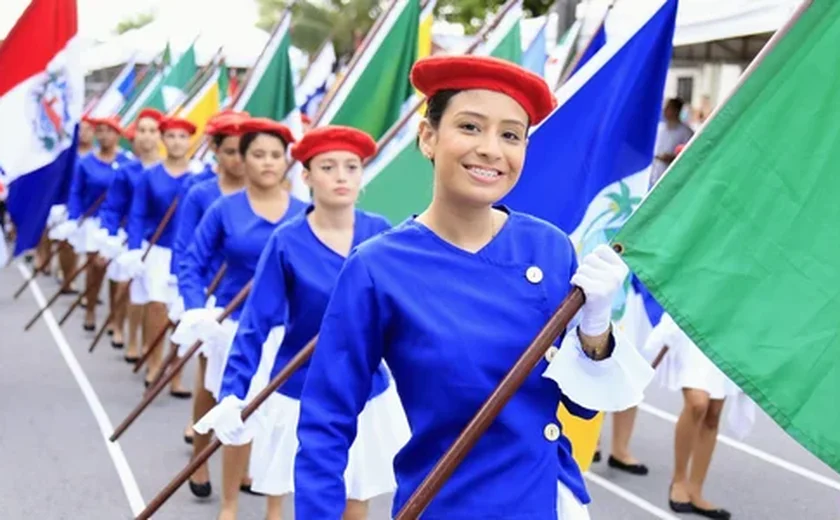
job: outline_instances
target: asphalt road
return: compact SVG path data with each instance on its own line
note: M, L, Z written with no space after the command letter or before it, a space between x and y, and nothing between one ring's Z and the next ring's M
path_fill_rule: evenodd
M82 330L81 310L59 329L55 321L74 299L66 295L27 333L22 327L58 286L52 278L42 277L16 301L11 294L24 278L15 262L0 271L0 392L5 396L0 403L0 511L6 519L131 519L188 462L191 450L181 438L190 413L190 403L162 395L116 444L106 441L113 429L139 401L143 389L141 374L135 375L122 359L123 351L113 350L105 339L92 354L86 352L93 334ZM706 498L730 510L736 519L825 520L840 519L840 476L803 449L761 412L754 429L741 443L722 433L706 486ZM593 502L589 508L593 520L679 518L667 509L667 493L671 470L674 423L682 405L680 395L652 387L639 415L632 445L635 455L650 467L651 474L641 478L611 470L603 463L594 465L587 479ZM214 518L218 510L219 458L214 456L211 466L215 487L212 498L198 501L184 485L154 518L187 520ZM240 519L263 519L264 498L242 495ZM374 500L370 520L388 519L391 497ZM187 366L187 383L191 385L194 364ZM286 504L287 518L293 518L292 504ZM608 440L610 424L606 421L605 436ZM100 321L108 310L99 308Z

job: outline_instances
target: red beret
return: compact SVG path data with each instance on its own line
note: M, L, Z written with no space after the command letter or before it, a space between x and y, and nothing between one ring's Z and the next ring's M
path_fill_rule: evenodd
M370 135L357 129L349 127L332 125L316 128L306 132L301 140L292 148L291 153L294 159L303 163L320 154L327 152L339 150L351 152L358 156L363 160L375 154L377 147L376 143Z
M155 120L159 125L166 117L164 114L157 110L153 108L144 108L137 114L136 120L143 118L149 118Z
M81 117L81 122L93 125L94 124L93 119L89 114L86 114Z
M556 101L545 81L539 76L513 63L492 57L465 55L454 56L446 55L436 55L420 59L413 65L410 76L412 84L428 98L442 90L468 90L479 89L495 91L509 96L519 103L528 115L531 125L535 125L542 121L556 106Z
M210 118L205 128L205 134L209 136L218 135L241 135L241 124L248 118L247 114L228 111L226 112L217 114Z
M114 130L118 133L122 134L122 129L120 125L120 119L116 116L110 116L102 118L89 118L89 122L97 126L100 125L104 125L109 127Z
M301 114L301 122L304 124L311 124L311 118L306 114Z
M136 138L136 120L127 126L123 131L123 135L127 140L132 141Z
M181 129L187 131L191 135L195 134L196 130L196 126L193 123L186 119L175 117L169 117L160 122L160 131L163 132L174 129Z
M241 134L253 133L257 132L272 133L280 135L286 145L294 143L295 139L291 131L287 126L268 118L248 118L240 123L240 130Z

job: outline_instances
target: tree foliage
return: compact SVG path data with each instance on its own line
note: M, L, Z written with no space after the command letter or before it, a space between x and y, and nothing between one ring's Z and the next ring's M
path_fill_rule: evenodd
M119 22L114 30L116 34L120 35L134 29L138 29L147 25L154 21L155 17L153 13L149 12L144 13L140 13L134 16L127 17Z
M438 0L436 6L436 16L449 22L462 24L467 34L472 34L480 30L486 20L494 14L504 4L506 0ZM524 0L523 4L524 16L529 17L535 17L545 15L554 4L554 0Z

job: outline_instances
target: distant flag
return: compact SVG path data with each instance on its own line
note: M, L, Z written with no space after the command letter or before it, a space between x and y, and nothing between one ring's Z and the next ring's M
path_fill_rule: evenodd
M433 46L432 30L434 21L434 12L436 5L436 0L429 0L423 8L420 14L419 21L418 44L418 49L417 58L419 59L431 55Z
M307 69L295 90L296 102L302 112L313 118L318 109L320 102L325 96L334 78L333 72L337 59L333 43L327 40Z
M8 209L17 229L15 256L37 245L43 233L50 208L67 190L77 156L78 125L82 112L84 97L84 76L77 36L77 8L75 0L32 0L0 47L0 173L0 181L8 187Z
M605 24L602 23L598 29L594 34L584 49L582 49L581 55L575 65L572 74L576 73L587 62L606 44L606 35Z
M521 61L521 65L539 76L544 77L547 58L546 21L542 26L523 53Z
M137 78L135 70L136 66L136 59L133 55L125 65L100 98L89 114L93 117L104 117L117 114L131 97L134 91Z

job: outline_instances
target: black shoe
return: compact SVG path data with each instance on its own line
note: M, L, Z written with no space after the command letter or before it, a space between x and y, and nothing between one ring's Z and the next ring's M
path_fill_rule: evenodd
M123 342L119 342L111 341L111 344L114 349L120 349L124 348L124 344Z
M608 459L608 466L615 469L639 476L647 475L649 471L645 465L640 463L630 464L625 463L617 459L611 455Z
M251 484L241 484L240 487L240 491L251 495L258 496L264 496L264 494L257 492L253 490Z
M193 436L185 434L183 437L185 444L192 445L194 441L194 440Z
M188 399L192 397L192 392L188 391L170 391L170 395L173 397L180 399Z
M89 324L85 323L84 325L83 323L83 329L86 331L90 332L95 331L95 324Z
M190 480L189 485L191 491L193 495L199 498L206 498L210 496L212 492L212 487L210 482L200 483L196 483Z
M593 456L593 463L597 463L601 461L601 452L598 450L596 450Z
M130 364L136 364L139 360L141 358L137 357L134 357L126 355L125 354L124 359L125 361Z
M693 513L693 505L689 502L680 502L674 501L671 497L672 490L673 484L669 487L668 498L669 506L672 511L678 513Z
M698 507L693 504L689 504L690 508L690 512L704 517L716 520L729 520L731 517L731 513L725 509L719 508L710 510L704 509Z
M109 336L113 336L113 332L114 333L113 329L108 329L107 331L107 335Z

